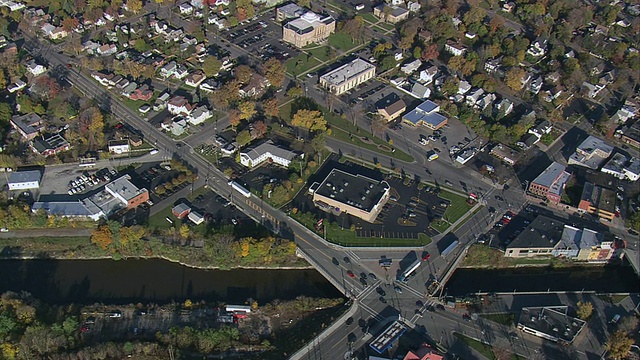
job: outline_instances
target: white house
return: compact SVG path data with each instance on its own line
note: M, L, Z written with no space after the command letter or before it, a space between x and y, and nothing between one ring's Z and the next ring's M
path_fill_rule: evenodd
M41 26L41 30L46 37L50 37L52 33L55 29L56 28L54 25L47 23L46 23Z
M178 65L174 73L174 76L175 78L180 80L184 78L189 74L188 71L187 67L183 65Z
M502 111L504 115L505 116L511 113L513 109L514 105L509 99L503 98L503 99L495 104L495 107L498 112Z
M23 81L21 80L17 80L16 82L8 86L7 89L10 93L13 93L17 91L21 90L25 88L27 84Z
M274 145L272 141L269 140L255 147L244 150L240 154L240 160L242 165L252 168L255 167L268 160L284 167L288 167L292 161L298 154L290 150ZM303 158L304 154L301 155Z
M184 15L188 15L192 13L194 9L191 5L187 3L182 3L184 4L180 4L179 7L180 13Z
M130 151L130 144L128 139L124 139L126 140L115 140L109 141L108 148L109 152L113 154L122 154L129 153Z
M420 72L420 81L424 83L425 84L429 84L433 81L434 77L438 74L438 70L437 66L434 65Z
M175 61L171 61L161 67L160 70L160 74L162 77L167 78L174 75L175 72L177 68L177 64Z
M42 65L36 63L35 60L31 60L26 63L27 72L28 70L32 75L37 76L38 76L46 72L47 68Z
M180 117L176 119L171 123L171 133L175 136L179 136L183 134L188 126L186 119L182 117Z
M474 106L479 100L484 93L484 89L477 89L467 95L466 96L466 103L470 106Z
M199 213L195 211L191 211L187 216L188 219L196 225L198 225L204 222L204 216Z
M411 74L419 69L422 64L422 62L418 59L406 64L401 67L401 71L408 75Z
M633 158L628 165L623 168L623 171L625 175L630 181L634 182L640 179L640 159L636 158Z
M464 45L456 43L450 40L448 40L445 45L445 51L455 56L460 56L465 54L467 49Z
M213 116L213 115L209 109L204 105L203 105L199 107L198 107L191 112L187 118L187 120L190 124L194 125L198 125L202 123Z
M599 92L605 88L605 85L598 84L594 85L590 83L586 82L583 82L582 87L586 89L587 91L587 95L591 98L595 98L599 93Z
M187 99L181 96L174 96L168 103L167 108L170 113L174 115L186 115L190 114L194 107L189 103Z
M14 190L39 189L39 183L41 179L41 172L37 170L32 170L28 171L22 171L12 172L9 177L8 182L8 186L9 190Z
M460 95L464 95L470 91L472 87L470 83L465 80L461 80L459 83L458 89L457 93Z

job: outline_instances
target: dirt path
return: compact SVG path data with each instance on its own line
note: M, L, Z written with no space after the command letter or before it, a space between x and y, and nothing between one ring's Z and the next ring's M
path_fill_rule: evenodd
M0 233L0 238L20 238L43 237L66 237L89 236L91 235L92 229L88 229L66 228L49 228L45 229L31 229L11 230L5 233Z

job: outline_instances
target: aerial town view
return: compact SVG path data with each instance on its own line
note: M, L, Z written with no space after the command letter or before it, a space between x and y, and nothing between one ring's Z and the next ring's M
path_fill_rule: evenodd
M189 359L343 360L569 360L640 359L640 2L631 0L0 0L0 349L0 360Z

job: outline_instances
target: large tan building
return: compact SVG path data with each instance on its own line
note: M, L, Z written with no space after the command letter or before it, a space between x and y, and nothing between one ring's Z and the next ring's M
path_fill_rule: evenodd
M357 57L356 59L329 72L321 76L319 81L320 85L328 90L335 95L340 95L364 82L365 82L374 77L376 68L375 66Z
M320 43L326 40L331 34L335 32L336 22L331 16L322 16L309 11L297 18L288 22L283 25L283 40L299 48L301 48L313 43Z
M379 213L388 200L390 188L389 184L385 181L378 181L359 174L354 174L338 169L333 169L321 183L314 183L309 190L313 193L313 201L316 206L324 211L338 215L343 213L352 215L368 222L374 222Z
M587 181L584 186L582 195L578 207L579 212L583 212L598 216L601 219L609 221L613 220L615 216L615 212L616 196L615 192L609 189L601 187Z

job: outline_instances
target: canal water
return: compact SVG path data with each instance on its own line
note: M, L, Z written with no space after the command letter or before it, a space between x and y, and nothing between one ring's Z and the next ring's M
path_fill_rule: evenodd
M341 295L330 283L315 270L244 269L232 270L204 270L191 268L160 259L111 260L48 260L0 260L0 292L11 291L26 291L44 301L57 304L102 302L116 304L120 303L141 302L167 303L173 301L181 302L185 299L228 302L244 302L250 297L262 303L277 299L292 299L301 295L315 297L340 297Z
M595 291L599 293L615 293L636 292L640 291L638 277L630 267L613 266L609 267L576 267L555 269L538 267L530 268L500 269L457 269L445 286L444 292L448 295L459 296L480 292L525 292L568 291Z

